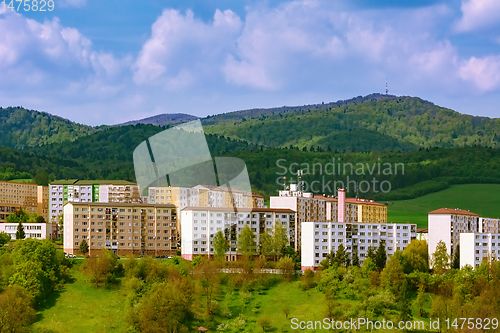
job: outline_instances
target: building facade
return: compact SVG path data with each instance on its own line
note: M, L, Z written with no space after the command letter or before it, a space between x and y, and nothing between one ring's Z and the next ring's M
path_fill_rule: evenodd
M49 186L49 200L50 222L57 223L57 218L63 211L64 204L68 202L101 202L105 203L109 202L116 203L142 203L139 188L135 183L119 180L83 180L74 179L70 180L60 180L52 182Z
M485 260L497 260L500 256L500 233L460 233L460 268L469 265L474 268L480 265Z
M352 260L354 253L357 253L360 263L366 258L369 247L378 247L381 242L385 243L386 252L389 257L397 251L406 248L411 241L416 238L416 224L390 223L375 223L371 222L367 223L358 222L354 223L344 222L302 222L302 237L301 260L302 270L311 269L315 270L331 251L336 251L342 243L350 260Z
M52 239L52 228L50 223L24 223L23 226L25 234L25 238L42 239ZM11 239L15 240L17 231L18 225L17 223L0 223L0 232L4 232L10 235Z
M30 214L35 213L43 217L48 222L48 187L35 184L4 181L0 181L0 223L5 221L6 216L13 212L12 208L19 209L21 208L25 210Z
M230 208L194 207L186 207L181 212L180 218L182 222L181 235L181 252L184 259L191 260L198 255L214 255L214 250L212 244L213 238L218 231L222 231L224 233L229 249L226 254L226 259L232 261L237 259L237 239L242 229L247 225L251 228L255 235L256 244L259 244L260 235L266 232L271 233L276 223L282 223L283 227L288 231L288 237L290 242L294 238L296 214L293 210L287 209L247 208L242 208L237 210Z
M301 226L302 222L313 221L325 221L326 217L326 201L322 198L315 198L312 193L303 192L297 190L297 187L292 184L289 190L279 191L279 196L270 196L270 209L290 209L296 213L296 220L295 225L294 238L290 245L297 251L300 250L302 237L301 232ZM330 210L335 210L334 205L330 205ZM336 213L330 213L331 217Z
M84 239L89 247L89 254L94 255L103 249L108 249L119 255L149 255L154 256L177 255L177 216L175 206L167 204L115 203L81 202L67 202L64 206L64 249L65 253L80 254L79 246Z
M436 250L437 244L442 240L445 244L449 255L453 256L457 247L460 242L460 233L474 233L479 232L479 223L480 219L478 215L466 210L442 208L428 213L428 252L430 257ZM485 229L489 228L488 225L488 221L485 221Z

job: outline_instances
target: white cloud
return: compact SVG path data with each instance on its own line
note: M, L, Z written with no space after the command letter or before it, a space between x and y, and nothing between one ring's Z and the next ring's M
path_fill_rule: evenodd
M85 7L87 3L87 0L60 0L56 2L56 5L60 6L64 8L68 8L72 7L79 8Z
M459 70L459 74L462 79L470 82L481 92L487 92L500 89L500 56L489 56L481 58L472 57L462 63Z
M144 45L134 65L134 82L141 85L153 83L163 85L167 90L172 90L176 83L180 83L183 88L196 82L196 80L205 75L213 75L218 63L222 61L229 50L233 48L233 43L242 26L240 18L230 10L216 11L212 22L206 23L194 17L193 12L188 10L185 15L175 10L164 10L162 14L153 25L151 37Z
M259 107L332 100L383 91L388 78L390 93L421 96L433 101L439 99L500 92L500 55L461 55L461 48L446 37L454 22L453 11L445 5L416 8L354 10L326 0L305 1L297 0L270 7L263 3L249 5L243 18L228 10L216 10L211 20L202 20L191 11L181 12L166 8L151 27L151 34L136 55L119 58L111 51L96 52L91 40L76 29L62 25L58 19L40 22L26 18L16 13L0 15L0 77L10 78L0 82L0 101L18 106L23 100L35 103L29 107L51 110L92 110L75 114L83 121L92 115L93 123L116 123L135 118L134 114L151 115L160 107L168 107L168 112L185 112L200 115L212 114L237 108Z
M465 32L487 28L498 25L500 22L500 1L496 0L463 0L462 3L461 8L463 16L456 22L455 28L457 32Z

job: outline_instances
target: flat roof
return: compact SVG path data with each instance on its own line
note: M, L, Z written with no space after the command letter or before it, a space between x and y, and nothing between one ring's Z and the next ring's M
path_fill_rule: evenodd
M76 205L89 206L114 207L112 206L121 207L149 207L170 208L176 208L176 206L172 204L159 204L137 203L116 203L110 202L112 203L100 202L65 202L64 206L68 204Z
M18 184L27 185L38 186L37 184L29 183L21 182L5 181L0 181L0 183L9 184Z
M432 211L427 213L430 214L443 214L447 215L449 214L462 215L475 216L479 216L479 215L474 213L467 210L457 209L442 208Z
M267 212L286 213L295 214L295 211L291 210L292 209L272 208L256 208L258 207L250 208L236 208L214 207L186 207L181 210L184 211L193 210L202 211L206 211L210 210L210 211L233 212Z
M373 205L382 206L386 207L386 205L367 199L366 199L346 198L346 203L353 203L360 204ZM339 202L338 201L338 197L332 196L315 195L314 198L317 199L323 199L327 201Z
M136 185L136 183L131 182L124 180L85 180L73 179L69 179L67 180L57 180L50 183L50 185L104 185Z

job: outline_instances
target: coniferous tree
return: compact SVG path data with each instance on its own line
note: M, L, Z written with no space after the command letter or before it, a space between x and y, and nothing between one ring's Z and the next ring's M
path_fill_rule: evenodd
M398 306L400 313L400 321L408 322L409 321L413 319L413 317L411 309L411 292L410 285L407 279L405 279L399 290L399 295Z
M336 252L335 261L336 262L337 262L339 266L346 266L348 258L344 247L342 243L340 243Z
M375 262L377 266L378 269L381 270L385 267L387 260L387 256L385 246L385 242L380 241L379 245L375 254Z
M356 251L353 253L352 266L359 267L360 267L360 263L359 258L357 251Z
M454 251L452 263L451 267L455 269L460 269L460 246L461 245L457 244L455 251Z
M82 254L85 255L89 252L89 247L87 241L84 239L83 239L79 246L79 249Z
M21 221L18 224L16 234L16 239L18 240L25 239L26 235L25 234L23 225Z

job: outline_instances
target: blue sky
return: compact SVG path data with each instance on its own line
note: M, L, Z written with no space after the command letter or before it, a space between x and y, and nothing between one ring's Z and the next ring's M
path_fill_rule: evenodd
M384 91L387 78L390 94L416 96L463 113L500 118L500 0L411 1L407 0L299 0L295 1L207 0L121 0L55 0L52 12L14 11L0 7L0 106L18 105L62 116L71 120L92 125L114 124L162 113L186 113L203 116L249 108L321 103Z

